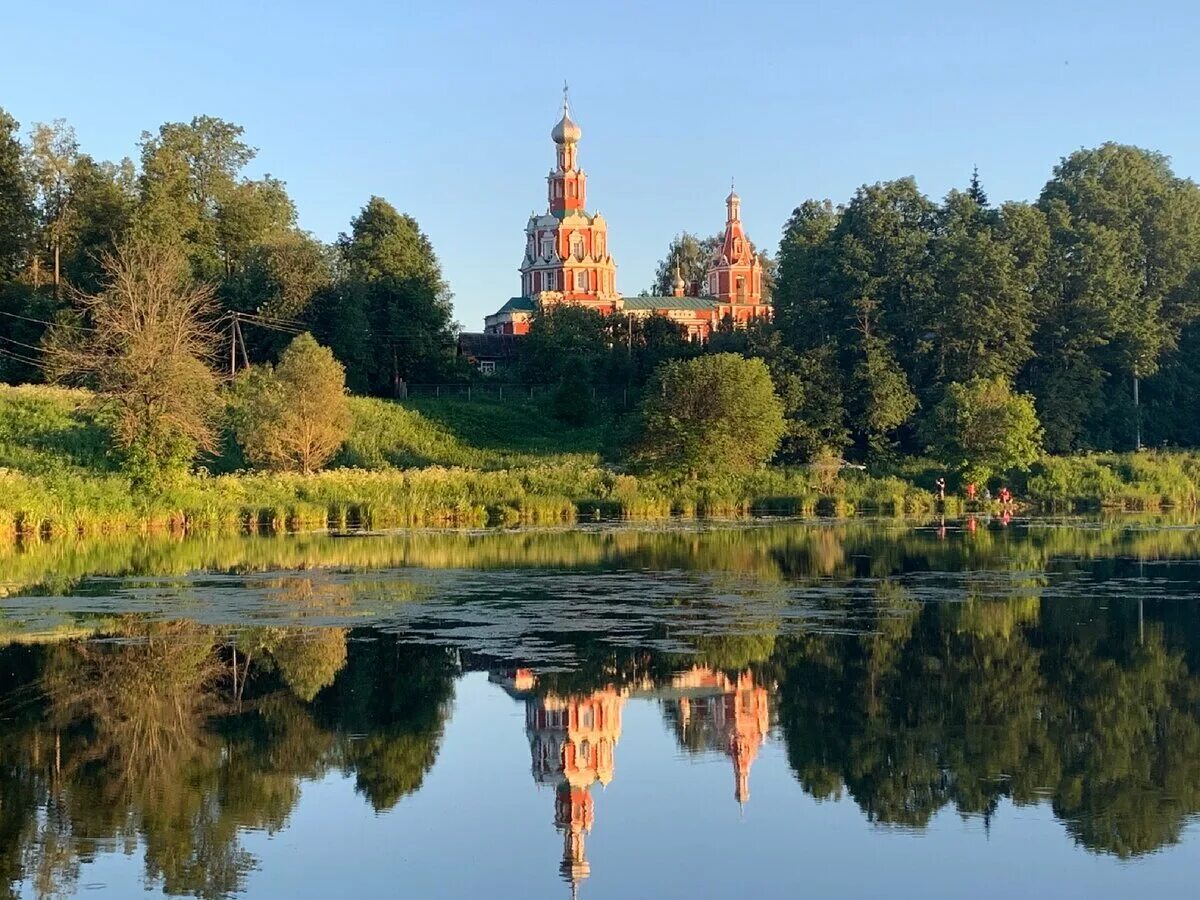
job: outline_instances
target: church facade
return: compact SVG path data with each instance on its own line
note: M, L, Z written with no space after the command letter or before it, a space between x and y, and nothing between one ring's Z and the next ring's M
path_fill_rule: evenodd
M604 314L636 317L663 316L677 324L691 339L704 341L724 321L740 324L771 316L771 306L762 298L762 265L741 223L741 200L733 190L726 199L726 220L723 238L711 257L703 283L687 285L677 271L672 296L623 297L616 287L616 265L609 251L608 224L601 214L587 212L587 176L578 163L578 146L583 132L570 116L569 106L564 94L563 115L551 132L556 154L555 168L547 175L547 212L530 216L526 227L524 255L520 267L521 293L485 319L485 332L494 335L519 335L527 333L534 313L540 308L564 303L589 307Z

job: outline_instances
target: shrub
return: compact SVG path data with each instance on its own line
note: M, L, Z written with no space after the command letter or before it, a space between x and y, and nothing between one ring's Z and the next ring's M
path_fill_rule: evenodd
M586 424L593 415L593 405L590 386L578 372L573 372L564 377L556 390L553 401L553 413L555 418L570 425L579 426Z
M984 482L993 475L1014 469L1024 471L1042 454L1042 433L1031 395L1015 393L1006 379L998 377L987 379L976 379L966 384L950 384L942 400L933 411L925 432L932 451L946 464L958 469L969 481Z
M282 355L276 368L263 367L250 370L236 388L234 430L247 458L253 464L281 471L298 471L307 474L321 467L338 450L349 432L351 419L345 388L345 370L327 348L321 346L307 333L294 339Z
M782 403L775 394L768 369L760 359L746 359L731 352L667 362L658 368L641 406L641 436L638 452L641 460L655 470L692 475L747 471L766 462L774 453L786 429Z

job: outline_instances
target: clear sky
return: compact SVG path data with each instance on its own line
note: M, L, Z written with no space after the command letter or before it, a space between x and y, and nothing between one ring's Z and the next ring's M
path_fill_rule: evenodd
M544 178L554 159L549 137L566 78L583 136L579 159L589 174L589 207L607 216L620 290L632 294L647 287L672 235L684 229L708 234L721 228L730 178L735 177L751 239L773 252L789 211L809 196L844 201L859 184L910 175L934 198L966 182L975 164L993 200L1034 198L1061 155L1111 139L1163 151L1181 175L1200 178L1200 5L1193 2L821 2L692 2L590 3L343 0L336 2L60 2L51 6L14 0L1 8L0 105L27 125L62 117L76 126L83 148L102 159L136 155L138 135L163 123L208 113L241 124L259 155L250 174L270 173L286 181L303 228L331 241L373 193L416 217L433 242L455 297L457 319L470 329L516 291L526 217L545 206Z

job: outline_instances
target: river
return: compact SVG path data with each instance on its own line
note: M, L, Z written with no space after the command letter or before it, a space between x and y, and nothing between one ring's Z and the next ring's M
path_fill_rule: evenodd
M557 530L59 540L0 549L0 888L20 897L94 896L301 897L837 897L1194 896L1200 844L1200 527L1160 518L1140 520L768 521L636 527L614 524Z

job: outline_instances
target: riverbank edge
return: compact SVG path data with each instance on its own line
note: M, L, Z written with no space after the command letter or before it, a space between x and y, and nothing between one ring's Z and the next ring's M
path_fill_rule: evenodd
M898 517L1003 512L997 503L969 503L954 494L943 500L910 480L893 476L843 475L820 487L808 471L770 468L735 479L666 483L591 466L567 465L488 471L436 467L380 471L336 469L310 475L253 473L213 476L193 474L153 493L139 492L120 474L92 475L69 471L44 476L0 469L0 540L65 535L90 536L129 532L214 533L426 527L511 527L521 525L560 525L596 519L651 521L678 518L733 518L761 515L801 517L845 517L867 514ZM1136 511L1197 507L1190 481L1183 496L1174 496L1151 484L1131 484L1103 495L1027 499L1008 508L1013 512L1079 513L1105 509Z
M82 475L74 471L48 476L0 470L0 539L71 534L86 536L133 531L222 532L373 529L416 527L508 527L520 525L560 525L600 518L640 521L761 514L781 515L930 514L938 506L932 494L896 479L860 478L837 493L812 490L798 475L777 470L742 479L668 485L600 468L565 465L494 471L439 468L380 471L336 469L309 475L252 473L216 476L192 475L154 493L139 492L121 475Z

